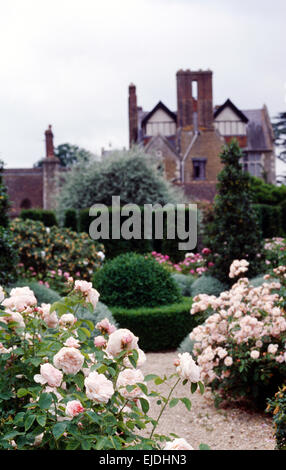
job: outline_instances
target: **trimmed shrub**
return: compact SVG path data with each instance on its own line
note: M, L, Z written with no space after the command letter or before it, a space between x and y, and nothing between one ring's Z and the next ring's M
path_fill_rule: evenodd
M153 259L134 253L126 253L106 262L101 270L96 272L93 278L94 287L100 292L101 300L109 306L114 306L130 308L141 307L152 307L180 302L181 295L178 287L168 271L161 266Z
M69 209L65 211L64 218L64 222L63 224L65 228L69 228L74 231L77 232L78 230L78 218L77 211L74 209Z
M284 236L286 233L286 200L285 200L280 203L281 218L281 226L283 234Z
M21 279L12 284L9 285L8 289L9 293L11 289L17 287L23 287L27 286L28 287L33 291L38 302L38 304L44 303L51 304L57 301L61 298L59 294L54 290L38 283L39 282L22 279Z
M102 259L98 252L105 249L95 241L91 240L88 234L84 233L79 234L66 228L60 228L56 226L46 228L42 222L29 220L14 219L11 225L11 229L18 251L22 268L20 274L25 278L34 271L35 277L44 281L48 280L48 275L52 270L56 271L59 269L63 272L67 272L77 277L87 280L91 279L93 272L101 266Z
M50 227L58 225L56 217L55 212L51 210L39 209L22 209L20 216L21 219L25 220L29 219L30 220L36 220L42 222L46 227Z
M253 207L257 214L263 238L268 238L275 237L279 236L283 234L282 221L282 215L281 206L275 206L264 204L254 204Z
M180 302L165 306L160 306L152 308L148 308L144 307L136 309L130 309L115 307L110 308L115 319L121 327L130 329L134 334L140 338L140 348L146 351L163 351L177 348L180 343L186 335L186 332L193 329L196 323L195 317L190 315L190 310L192 303L192 299L187 297Z
M16 244L14 240L13 235L10 230L0 226L0 285L6 285L11 282L12 282L17 278L16 267L19 260L16 248Z
M192 297L194 297L199 294L203 294L219 296L221 292L222 292L228 289L227 285L223 283L217 279L211 276L202 276L195 280L191 286L191 293Z
M271 280L265 280L264 277L265 274L261 274L249 280L250 285L254 287L258 287L262 285L262 284L267 282L271 282Z
M186 297L191 295L191 286L195 279L192 276L179 273L172 273L171 275L174 280L178 286L182 295Z

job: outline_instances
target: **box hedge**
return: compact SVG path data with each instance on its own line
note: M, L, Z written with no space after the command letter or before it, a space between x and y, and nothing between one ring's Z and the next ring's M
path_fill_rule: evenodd
M144 307L136 309L129 309L117 307L109 307L114 318L121 328L129 328L135 335L139 337L139 347L145 351L160 351L176 349L189 332L196 326L195 316L191 316L190 311L192 303L192 298L188 297L184 297L182 302L176 303L170 305L151 308Z
M20 214L20 218L24 220L30 219L31 220L39 221L41 222L47 227L57 226L58 224L56 216L55 211L51 210L41 209L22 209Z
M284 227L285 223L282 216L282 210L280 205L275 206L266 204L254 204L254 207L257 213L262 234L263 238L269 238L282 236L284 232Z

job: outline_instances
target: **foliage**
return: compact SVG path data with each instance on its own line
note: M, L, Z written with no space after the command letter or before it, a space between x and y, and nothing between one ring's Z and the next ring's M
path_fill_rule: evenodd
M74 231L77 232L78 230L78 218L77 211L74 209L69 209L65 211L63 225L64 227L69 228Z
M177 359L178 366L170 376L161 377L154 374L144 376L139 368L143 353L138 346L138 340L131 331L119 329L111 332L112 325L105 321L96 326L101 332L102 345L98 347L91 336L94 324L85 320L85 326L75 317L80 306L89 307L86 285L81 282L69 295L51 306L48 312L36 306L32 292L26 289L14 293L2 303L0 338L1 345L0 364L0 449L35 450L107 450L136 449L159 450L172 443L171 436L158 434L156 430L160 419L167 406L170 410L180 401L190 410L191 402L188 396L173 396L177 385L182 383L189 396L199 387L202 394L204 390L195 363L188 357L184 357L184 363L191 364L191 370L187 369L187 377L181 357ZM150 398L156 399L158 410L157 419L148 416ZM149 381L169 387L168 396L147 386ZM58 324L49 328L47 323L55 311ZM21 304L22 295L26 295L26 306L18 312L16 306ZM11 314L4 310L8 304L15 306ZM114 350L114 334L119 337L118 348Z
M263 238L277 237L283 235L283 226L281 206L279 205L275 206L264 204L254 204L253 207L257 214L258 220L262 234Z
M118 325L113 316L109 308L102 302L98 301L96 306L93 311L89 308L82 306L78 308L77 313L77 318L82 321L86 320L93 323L95 327L97 323L106 318L112 324L113 324L117 329ZM100 331L95 328L91 333L91 337L100 335Z
M195 280L191 287L191 295L194 297L200 294L203 294L219 296L221 292L225 291L227 289L227 285L221 282L217 279L211 276L206 276L204 275Z
M3 227L8 228L9 224L9 218L8 213L10 205L9 198L8 199L7 189L3 181L3 168L4 164L0 159L0 227Z
M197 324L197 318L190 316L190 310L192 303L192 298L186 297L180 302L169 305L158 306L151 308L143 307L135 309L129 309L121 307L111 307L112 314L121 327L131 329L136 335L140 337L140 343L143 349L147 351L161 351L175 349L180 343L185 336L187 331L192 330Z
M272 124L275 140L275 145L277 146L278 150L278 157L281 161L286 162L286 112L281 112L274 118L275 120Z
M60 289L62 282L68 278L71 272L74 272L77 278L90 279L95 271L101 266L103 257L102 256L103 246L90 239L88 235L84 233L78 234L69 229L55 226L49 228L39 221L14 219L11 225L11 229L14 241L17 246L20 260L18 268L19 275L25 278L40 280L44 282L48 281L49 285L56 290Z
M17 276L16 271L16 266L18 262L17 246L11 233L10 230L0 226L0 284L5 285L15 280Z
M100 162L92 161L87 164L78 165L70 171L62 188L59 198L59 212L63 213L67 208L80 209L88 208L97 203L102 203L108 206L112 206L112 196L120 196L120 201L122 205L130 203L139 205L159 203L162 204L182 201L182 193L177 189L163 177L152 162L152 157L149 156L140 148L135 147L128 151L115 152L113 155L107 156Z
M88 162L95 157L91 152L83 148L68 143L57 145L54 150L55 157L59 158L61 166L65 167L70 168L78 164ZM42 167L43 160L39 160L33 167Z
M218 176L217 194L214 201L214 215L213 222L206 227L206 237L205 244L211 249L212 253L210 259L214 264L210 271L216 278L223 282L230 283L228 276L230 265L234 259L245 259L249 261L251 266L250 277L254 276L261 271L262 251L262 238L256 213L252 205L252 198L250 184L250 175L242 170L240 160L243 156L238 144L234 139L229 145L225 146L221 156L221 160L224 165L224 167Z
M196 341L194 341L190 339L190 335L188 334L182 341L179 345L176 352L181 353L187 352L193 355L193 350L195 342Z
M242 398L254 407L265 408L267 398L272 397L277 388L285 382L286 375L285 352L286 328L285 312L286 302L286 293L285 266L280 266L265 277L269 281L258 287L252 287L247 278L240 278L228 292L222 293L219 297L202 295L195 298L190 314L200 316L204 313L209 315L204 324L197 327L190 333L190 339L195 342L193 352L199 365L202 369L202 376L212 389L217 391L221 399L225 398L231 400Z
M265 260L267 272L273 270L277 266L286 265L286 239L279 237L273 237L273 238L265 240L264 248L265 252L266 262Z
M101 300L109 306L132 308L139 307L154 307L160 305L172 304L181 300L180 291L169 273L154 260L135 253L126 253L106 262L102 268L96 272L93 278L93 283L96 289L101 292Z
M191 286L194 281L194 277L190 275L183 274L179 273L172 273L171 275L174 280L178 286L180 290L182 295L186 297L187 296L191 296Z
M286 385L282 385L284 386L280 387L273 398L267 400L268 404L265 412L271 413L273 416L273 420L275 428L276 450L286 450Z
M281 203L282 201L286 200L286 185L277 186L271 183L267 183L260 178L252 176L250 178L250 186L252 191L253 199L253 203L258 204L277 205Z
M24 220L34 220L41 221L46 227L50 227L56 225L58 225L55 212L53 210L37 209L23 209L20 214L20 218Z

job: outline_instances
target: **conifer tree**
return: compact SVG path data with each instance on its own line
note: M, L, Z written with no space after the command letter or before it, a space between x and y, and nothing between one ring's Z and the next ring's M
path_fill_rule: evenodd
M224 166L218 177L218 183L217 187L218 193L215 198L214 205L213 221L208 225L206 230L207 238L206 242L212 251L214 265L212 269L212 274L221 281L230 283L229 274L229 269L233 260L238 259L246 259L249 263L249 269L247 273L247 277L251 277L263 271L262 265L263 253L263 248L262 237L257 214L252 204L251 178L249 173L243 171L240 161L242 157L242 152L236 140L232 140L230 144L225 146L220 156L222 162Z

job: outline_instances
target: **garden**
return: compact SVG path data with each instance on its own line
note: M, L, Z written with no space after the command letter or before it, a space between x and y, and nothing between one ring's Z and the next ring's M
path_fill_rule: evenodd
M198 202L198 246L191 252L178 250L178 239L118 240L91 239L88 233L90 221L88 207L97 201L111 207L110 195L120 193L123 203L180 203L183 195L171 186L137 148L127 155L104 161L103 165L86 163L73 169L60 194L57 212L38 209L23 210L18 218L8 219L9 201L0 173L0 358L0 450L99 450L286 449L286 232L283 226L283 201L273 205L263 202L261 186L241 169L241 151L234 140L221 153L223 168L218 177L218 192L213 204Z

